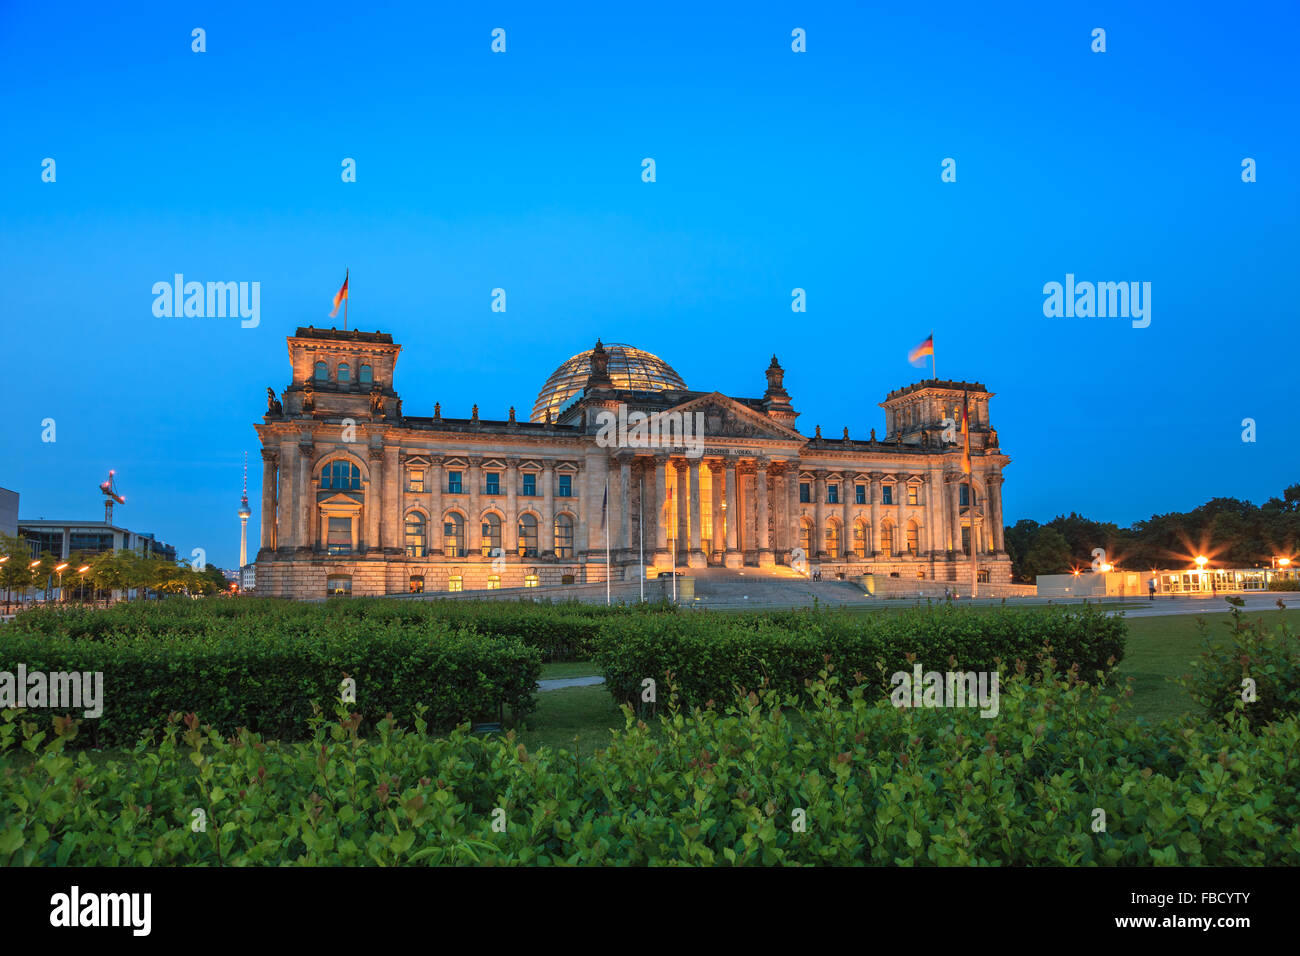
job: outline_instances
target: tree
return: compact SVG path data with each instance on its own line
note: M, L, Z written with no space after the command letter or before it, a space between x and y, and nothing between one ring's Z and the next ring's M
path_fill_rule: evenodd
M1028 579L1033 580L1040 575L1065 573L1071 569L1071 551L1068 541L1060 531L1045 525L1036 532L1023 564L1023 572Z
M31 586L34 577L30 568L31 552L27 543L23 538L0 534L0 557L5 559L0 564L0 584L5 590L5 603L8 610L13 590L25 590Z

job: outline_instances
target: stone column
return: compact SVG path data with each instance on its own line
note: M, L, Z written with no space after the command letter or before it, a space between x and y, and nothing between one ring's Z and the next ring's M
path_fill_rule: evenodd
M555 488L554 461L548 459L543 462L543 508L538 530L538 554L541 559L554 559Z
M574 561L591 553L590 529L594 521L598 521L598 512L603 489L598 483L599 476L592 466L593 459L585 457L579 461L579 471L573 482L573 487L578 496L574 510L577 516L574 539ZM598 547L603 561L604 542L603 537ZM608 475L607 459L603 459L606 463L605 475Z
M724 534L725 550L723 558L724 567L737 569L743 565L743 557L738 546L739 539L738 528L740 517L739 497L737 493L738 487L737 465L734 459L727 459L723 466L725 477L725 508L724 515L725 529Z
M296 477L299 453L296 441L287 438L281 443L280 450L279 487L277 517L277 550L283 552L291 550L298 545L298 531L295 520L296 510L296 491L294 478Z
M370 474L364 506L365 522L365 532L363 536L365 543L365 549L368 553L377 554L382 553L380 534L383 464L383 447L370 446L367 451L369 462Z
M402 526L403 520L402 509L399 459L399 445L387 444L383 447L383 488L381 522L381 541L386 554L399 554L403 552Z
M814 472L815 479L814 486L814 508L813 549L815 556L819 559L826 558L825 545L825 506L826 482L827 470L819 469Z
M687 488L687 467L684 461L673 461L676 478L675 498L677 513L677 522L675 547L677 564L683 564L687 563L689 543L689 498Z
M632 466L633 460L632 456L624 456L619 462L620 490L620 548L624 553L624 558L633 549L631 505L633 496Z
M318 511L314 489L313 474L314 444L309 440L299 442L299 459L297 485L299 521L302 525L298 545L298 551L310 551L317 546L316 526L318 521ZM356 528L357 537L360 537L361 528Z
M882 472L870 472L868 492L870 508L870 526L867 544L868 558L872 558L878 553L880 544L883 540L880 510Z
M1002 475L990 473L986 478L989 491L989 509L992 526L993 549L996 554L1005 554L1004 533L1004 527L1002 513L1001 488L1003 481Z
M898 497L897 504L897 520L898 550L907 555L907 517L906 506L908 491L907 479L911 476L900 473L897 477L896 492Z
M700 473L701 463L699 459L692 459L688 465L690 480L690 552L688 560L689 566L693 568L704 567L707 563L702 544L702 510Z
M769 525L770 518L768 489L767 484L769 464L766 460L759 459L755 466L755 506L757 559L760 567L771 567L774 563L770 540Z
M842 508L841 531L841 556L846 563L850 561L854 555L853 524L853 516L852 509L855 496L855 482L850 472L843 472L841 480L841 496Z
M468 554L476 556L481 555L482 539L482 531L480 513L480 504L483 458L472 456L469 460L468 483L468 513L466 535L466 543Z
M793 461L786 464L785 479L786 511L785 518L787 546L786 562L788 566L794 559L794 549L801 547L800 538L800 525L801 509L799 499L799 468L797 462Z
M950 549L954 555L960 555L962 551L962 530L959 500L959 487L962 477L960 473L948 475L947 490L950 536Z
M506 483L506 514L503 523L501 545L505 556L517 556L518 534L518 489L519 481L518 468L520 460L516 457L507 458Z
M276 546L276 484L278 465L278 454L272 450L263 447L262 452L263 465L262 484L262 498L260 520L260 551L273 551ZM259 552L258 559L263 558Z
M431 456L429 474L430 502L430 522L428 546L428 553L432 556L442 556L444 552L443 506L442 501L444 478L442 465L444 460L441 456Z
M723 500L723 468L721 463L716 461L710 461L708 465L711 477L711 493L712 537L709 548L711 560L718 560L721 556L725 549L724 510L722 506Z
M665 507L667 502L667 474L668 456L657 455L653 457L654 469L654 506L651 513L654 519L654 533L653 542L655 562L656 566L669 564L667 528L668 519Z

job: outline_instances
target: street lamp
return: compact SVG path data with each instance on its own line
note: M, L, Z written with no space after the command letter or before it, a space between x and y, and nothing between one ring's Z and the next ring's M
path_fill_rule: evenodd
M59 600L61 604L64 600L64 593L62 589L62 573L64 569L68 567L68 562L64 562L57 565L54 570L59 574L59 590L60 596Z
M1199 586L1199 590L1203 592L1204 578L1204 570L1208 560L1205 556L1199 555L1194 559L1194 563L1196 564L1201 575L1198 579Z
M78 569L78 573L80 577L79 590L79 601L84 602L84 578L85 574L89 569L90 567L87 563Z

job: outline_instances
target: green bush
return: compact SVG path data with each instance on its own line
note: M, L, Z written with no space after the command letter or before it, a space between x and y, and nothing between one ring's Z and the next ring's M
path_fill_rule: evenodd
M160 728L167 713L199 709L212 724L228 735L240 727L275 737L300 739L308 734L313 702L336 697L345 674L356 681L356 710L369 720L427 705L429 721L440 728L481 717L494 718L502 705L517 715L529 714L541 665L541 653L512 639L485 636L432 621L413 626L397 623L369 622L319 614L249 618L237 615L210 617L202 631L185 620L170 632L150 631L170 614L165 606L139 628L100 633L92 640L10 628L0 641L0 670L13 672L23 663L28 672L103 672L104 714L86 722L83 740L98 747L133 742L146 733Z
M881 694L889 691L888 676L897 671L912 671L913 659L929 670L946 670L953 661L961 671L1009 671L1017 660L1032 661L1041 656L1053 657L1058 675L1072 668L1086 677L1107 670L1123 657L1126 626L1122 618L1088 605L1028 610L974 611L945 605L891 615L812 610L744 615L686 614L653 618L612 618L603 622L595 657L617 702L639 700L644 678L664 687L671 676L688 706L730 699L735 690L769 686L784 694L798 692L827 662L839 673L871 682Z
M1279 579L1275 578L1269 582L1269 591L1290 592L1300 591L1300 579Z
M1230 714L1239 713L1251 724L1260 724L1300 714L1300 641L1284 623L1270 631L1259 618L1252 623L1243 617L1238 607L1234 607L1229 621L1225 623L1226 637L1215 639L1204 622L1200 622L1204 641L1202 652L1192 663L1192 675L1182 682L1192 698L1211 719L1221 720ZM1251 681L1254 700L1245 700L1247 680Z
M1014 674L1003 684L999 716L983 720L971 709L896 709L825 674L796 699L770 692L741 699L724 714L713 710L664 713L655 734L629 711L607 750L581 760L564 751L529 752L511 736L431 735L418 717L413 732L339 712L337 721L316 720L309 743L275 744L245 730L232 738L200 725L196 716L169 723L162 743L104 762L64 753L77 725L55 720L54 736L11 710L0 721L0 865L712 864L1003 865L1300 865L1300 724L1294 716L1254 730L1241 721L1152 728L1132 721L1102 686L1055 680L1046 672L1036 680Z

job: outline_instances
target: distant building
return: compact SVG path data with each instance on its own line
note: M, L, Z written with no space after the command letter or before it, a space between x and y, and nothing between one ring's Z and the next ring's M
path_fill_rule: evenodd
M99 521L36 520L24 519L17 522L17 534L27 541L34 560L47 552L59 560L67 560L75 554L89 554L126 549L132 550L145 557L161 558L174 562L176 558L176 548L159 540L151 533L137 533Z
M19 497L18 493L0 487L0 534L11 536L17 536L18 510Z
M240 569L239 585L241 593L251 592L255 589L256 581L256 565L251 563Z
M1076 574L1040 575L1036 578L1037 596L1045 597L1099 598L1103 597L1144 596L1149 593L1151 579L1155 577L1155 593L1160 595L1233 593L1268 590L1274 580L1293 580L1300 576L1296 570L1260 568L1242 569L1207 569L1091 572L1087 571Z

